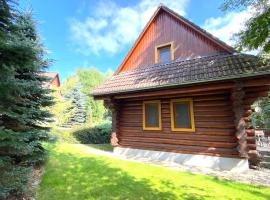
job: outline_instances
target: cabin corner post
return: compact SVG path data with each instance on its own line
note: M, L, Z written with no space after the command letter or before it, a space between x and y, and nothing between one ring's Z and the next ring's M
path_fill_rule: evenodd
M114 146L114 147L119 145L118 132L118 124L117 126L118 120L117 121L118 115L118 104L114 101L111 100L113 99L106 99L105 101L104 99L104 104L106 108L110 109L112 113L112 126L111 139L110 141L112 146Z
M234 111L236 133L235 134L235 135L237 139L237 146L236 148L240 157L243 158L248 158L248 154L247 135L246 130L247 126L246 121L244 115L245 114L244 103L245 92L242 87L241 83L236 83L231 93L232 107L233 113Z

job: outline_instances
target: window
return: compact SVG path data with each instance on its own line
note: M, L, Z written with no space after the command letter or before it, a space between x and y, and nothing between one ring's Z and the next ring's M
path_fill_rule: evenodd
M174 59L173 47L173 43L168 43L166 44L160 45L155 48L155 63L162 63L169 62Z
M171 110L171 127L172 131L188 131L193 132L195 131L194 118L193 107L193 103L192 99L188 98L186 99L181 99L171 100L171 106L170 104Z
M161 108L160 101L146 101L144 102L143 103L143 129L146 130L161 130Z

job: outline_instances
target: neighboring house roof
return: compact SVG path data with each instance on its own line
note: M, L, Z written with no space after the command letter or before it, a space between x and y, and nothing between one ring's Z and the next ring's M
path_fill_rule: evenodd
M248 77L270 74L270 62L264 62L255 56L244 54L218 54L216 55L208 56L187 60L177 60L169 63L144 66L115 75L93 91L91 95L96 96L109 95L127 92L137 91L158 88L162 88L174 86L179 86L198 83L202 83L226 80L230 80Z
M205 30L198 26L193 23L175 12L162 4L160 4L160 5L155 12L149 21L146 25L141 33L126 56L119 67L118 68L115 73L115 75L119 73L127 60L131 55L134 50L139 43L140 41L143 37L151 23L155 20L160 12L163 11L174 17L178 20L186 25L195 31L206 37L213 42L227 51L232 53L236 52L235 49L228 45L224 42L215 37L211 34Z
M50 78L50 82L52 82L54 79L55 78L59 75L58 74L57 72L42 72L39 74L43 74L41 75L46 76Z
M45 76L49 78L49 83L44 84L46 85L54 85L58 87L60 87L60 83L59 74L56 72L39 72L40 75Z

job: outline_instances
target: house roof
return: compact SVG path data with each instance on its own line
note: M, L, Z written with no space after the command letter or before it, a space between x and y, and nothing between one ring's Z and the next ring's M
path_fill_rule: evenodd
M50 80L50 82L54 80L54 77L55 79L58 75L58 73L56 72L40 72L40 74L42 74L44 76L48 77Z
M169 63L144 66L128 71L119 73L119 74L113 76L103 84L95 89L92 93L93 96L100 96L131 92L157 88L164 88L174 86L180 86L201 83L230 80L265 75L270 75L270 62L266 62L255 56L244 54L219 54L186 60L177 60Z
M174 17L176 19L183 23L195 31L206 37L213 42L224 49L225 50L232 53L236 52L235 49L230 46L224 42L215 37L211 34L205 30L188 20L172 10L162 4L160 4L160 5L154 13L135 42L122 62L116 71L115 74L118 74L121 70L125 63L141 40L146 32L151 23L155 20L160 12L163 11Z

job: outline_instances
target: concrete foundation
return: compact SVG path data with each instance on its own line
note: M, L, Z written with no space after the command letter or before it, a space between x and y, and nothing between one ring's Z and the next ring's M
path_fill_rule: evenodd
M215 170L225 171L243 172L249 170L248 160L246 159L229 158L205 155L187 154L168 152L137 149L118 147L114 147L114 154L128 159L132 159L142 161L157 163L161 163L167 165L181 165L208 168Z

